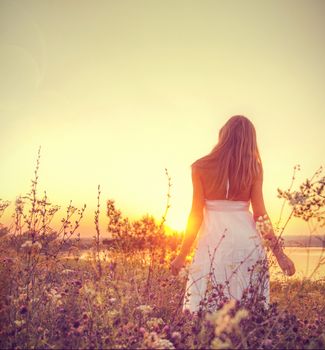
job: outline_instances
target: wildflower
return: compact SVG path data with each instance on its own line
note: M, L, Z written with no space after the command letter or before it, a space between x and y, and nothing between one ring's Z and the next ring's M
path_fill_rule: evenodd
M272 226L271 222L268 218L266 214L266 218L264 214L264 217L260 216L259 218L258 216L258 221L256 221L256 229L260 234L262 236L266 237L267 234L272 231Z
M42 246L43 245L39 242L34 242L33 245L33 247L36 251L41 250Z
M20 314L26 314L28 310L27 308L28 307L24 305L20 308L20 312L19 310Z
M107 316L110 318L114 318L118 316L119 314L119 312L115 310L110 310L107 312Z
M147 305L141 305L137 307L136 306L136 310L145 315L149 314L153 311L151 306Z
M140 327L139 330L139 331L143 336L146 332L146 331L144 327Z
M238 310L233 319L235 324L237 324L243 319L248 317L249 315L248 311L245 309L242 309Z
M224 341L219 338L214 338L211 344L211 348L214 349L230 349L232 345L227 341L228 340Z
M84 284L83 289L85 293L86 294L91 297L95 297L97 293L96 294L96 290L91 286L86 284Z
M229 303L224 304L221 309L211 314L206 314L206 318L214 324L215 328L215 334L218 338L223 332L229 333L238 328L239 322L244 318L248 316L247 310L243 309L238 310L233 319L229 314L230 311L235 308L236 304L236 299L230 299Z
M183 312L186 317L190 317L192 314L191 310L188 308L184 308Z
M80 280L76 279L72 281L72 284L79 288L83 287L82 286L82 282Z
M175 347L168 339L160 338L157 334L156 332L151 332L146 334L144 339L143 344L145 347L153 349L175 349Z
M107 291L109 295L114 295L115 291L113 288L108 288L108 291Z
M175 349L174 345L168 339L164 339L160 338L154 343L154 349Z
M20 293L20 295L18 297L18 301L26 301L27 299L27 293Z
M52 300L54 304L58 305L62 305L61 296L61 295L56 289L52 288L51 288L49 292L47 294L48 297Z
M164 324L164 322L161 318L157 318L153 317L154 318L150 318L146 323L149 329L153 329L152 328L156 329L160 326Z
M21 249L28 252L36 252L40 250L41 250L42 246L43 245L39 242L32 242L31 240L27 240L21 245Z
M162 331L166 333L169 331L170 327L167 325L164 326Z
M292 197L291 197L289 201L290 205L294 206L297 205L303 205L306 201L307 200L306 196L302 193L298 192L294 192Z
M29 240L28 240L24 242L21 246L22 249L30 248L32 246L33 242Z
M173 339L177 341L180 341L181 339L181 333L176 331L174 331L171 336L172 338Z
M25 320L15 320L14 322L17 327L18 327L22 326L25 322Z

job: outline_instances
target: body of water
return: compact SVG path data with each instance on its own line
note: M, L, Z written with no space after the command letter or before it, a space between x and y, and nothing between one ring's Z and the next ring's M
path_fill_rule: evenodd
M302 278L309 277L314 280L325 277L325 250L320 247L312 247L308 248L302 247L287 247L283 250L289 258L294 262L296 270L296 274L294 276ZM277 264L277 266L271 266L270 270L271 274L271 279L277 278L283 275L282 271ZM313 272L318 265L322 261L324 262L317 268L315 273L313 275Z
M296 272L293 277L297 277L302 278L306 277L310 278L314 280L322 278L325 279L325 249L318 247L312 247L308 248L302 247L287 247L283 250L295 264ZM276 262L275 266L271 264L270 270L271 280L275 279L283 277L283 273ZM91 257L91 253L90 249L85 251L81 252L80 259L87 259ZM109 260L110 253L106 251L101 253L101 258L104 260ZM315 274L313 272L318 265ZM319 264L322 260L324 264Z

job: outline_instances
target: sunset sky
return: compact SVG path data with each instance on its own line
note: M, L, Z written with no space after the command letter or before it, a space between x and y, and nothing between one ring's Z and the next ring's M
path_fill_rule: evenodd
M290 183L293 166L300 163L301 170L297 178L297 185L312 174L320 165L324 165L325 143L325 1L266 1L176 0L60 1L0 0L0 150L1 154L0 197L12 202L1 222L8 220L13 211L15 198L28 192L36 163L38 147L42 146L39 175L40 196L45 189L51 202L62 206L54 224L60 221L70 200L79 208L86 202L87 208L80 232L86 236L94 233L93 214L96 207L97 185L102 187L100 224L105 236L105 201L110 198L125 215L135 219L148 212L160 219L165 209L167 186L166 167L172 179L171 204L166 223L175 229L184 230L191 205L192 191L190 163L209 152L216 143L219 129L233 114L242 114L251 119L255 125L264 168L264 195L268 211L273 221L278 219L282 203L277 197L277 188L286 189ZM306 223L296 219L286 230L286 234L308 233Z

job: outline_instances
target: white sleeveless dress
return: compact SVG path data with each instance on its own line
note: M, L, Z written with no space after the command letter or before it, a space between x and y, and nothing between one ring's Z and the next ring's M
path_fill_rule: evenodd
M204 307L212 311L217 309L224 302L232 298L240 300L245 294L249 297L257 294L264 297L265 308L268 308L270 300L269 269L266 253L261 236L256 229L255 222L249 209L250 201L212 200L205 199L204 218L194 243L195 251L193 259L188 268L188 274L185 293L182 306L183 310L188 309L193 312L197 312L203 305L199 303L204 300ZM229 186L228 180L226 198L228 198Z

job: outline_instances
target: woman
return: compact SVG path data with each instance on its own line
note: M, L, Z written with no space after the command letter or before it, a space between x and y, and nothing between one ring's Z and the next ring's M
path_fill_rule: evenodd
M215 308L221 300L225 301L231 298L239 300L246 296L259 296L269 306L269 273L266 252L264 248L266 244L270 247L283 271L290 276L296 272L293 263L284 253L275 235L267 215L264 203L262 190L263 174L262 164L257 146L255 128L249 119L243 116L237 115L230 118L219 132L219 141L210 153L194 162L191 166L192 171L193 193L192 206L180 252L171 264L171 271L176 276L184 265L186 258L195 240L195 253L189 270L183 307L195 312L204 305ZM256 224L257 220L262 230L257 231ZM250 202L252 206L253 216L249 210Z

